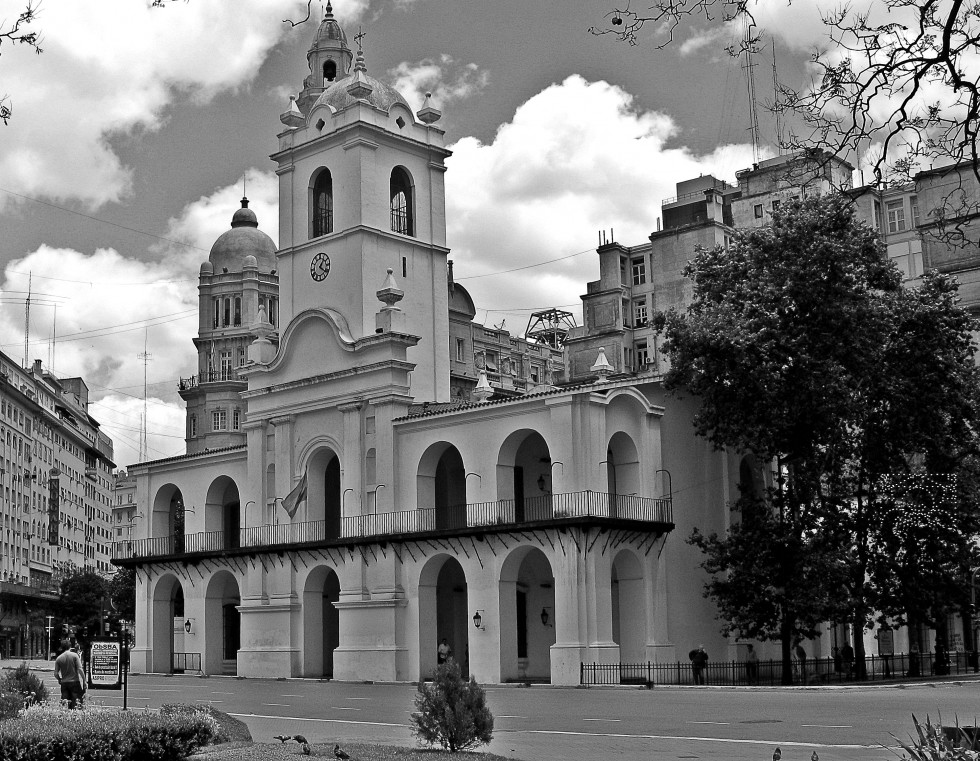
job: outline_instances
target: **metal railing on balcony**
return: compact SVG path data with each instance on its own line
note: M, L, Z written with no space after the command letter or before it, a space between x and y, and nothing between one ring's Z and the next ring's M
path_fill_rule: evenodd
M644 523L668 524L672 522L672 507L670 498L653 498L585 491L569 493L546 494L535 497L453 505L443 508L425 506L415 510L347 516L337 519L245 527L235 531L214 531L118 541L114 546L114 558L121 559L223 551L230 549L299 544L332 540L408 534L479 527L518 526L538 521L573 520L590 517L619 519Z
M205 383L236 381L240 380L237 369L233 368L222 368L217 370L213 370L186 378L180 378L178 386L179 390L185 390L193 388Z

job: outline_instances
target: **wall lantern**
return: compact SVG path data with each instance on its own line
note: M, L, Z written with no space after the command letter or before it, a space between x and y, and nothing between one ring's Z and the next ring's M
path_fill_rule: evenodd
M543 474L538 476L537 483L538 487L541 492L545 491L546 482Z
M543 607L540 616L542 624L547 627L550 621L550 616L548 607Z
M481 610L477 610L474 614L472 618L475 628L481 630L485 630L485 626L483 626L483 618L482 613L485 612Z
M190 619L186 619L184 625L184 629L187 634L190 634L192 631L192 624Z

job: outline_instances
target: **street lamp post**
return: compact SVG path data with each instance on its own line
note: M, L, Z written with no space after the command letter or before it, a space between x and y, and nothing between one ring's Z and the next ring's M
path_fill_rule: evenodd
M973 664L975 673L980 672L980 655L978 655L978 630L980 630L980 622L977 617L976 598L976 585L978 573L980 573L980 565L972 569L971 576L971 601L970 605L972 636Z

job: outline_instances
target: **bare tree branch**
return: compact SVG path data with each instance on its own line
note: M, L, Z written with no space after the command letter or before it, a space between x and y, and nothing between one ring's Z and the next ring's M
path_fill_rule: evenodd
M312 0L308 0L307 10L307 14L305 18L299 21L293 21L289 19L283 19L281 23L289 23L293 27L297 26L306 22L310 20L311 14L311 6Z
M28 28L36 19L41 3L34 0L27 0L26 6L14 22L8 25L6 21L0 22L0 55L2 55L4 43L10 45L21 44L34 49L37 54L42 53L40 31ZM0 119L7 126L12 115L12 107L8 95L2 95L0 99Z

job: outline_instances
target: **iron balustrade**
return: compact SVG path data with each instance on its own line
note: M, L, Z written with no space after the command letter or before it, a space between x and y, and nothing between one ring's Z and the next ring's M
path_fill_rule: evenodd
M917 654L871 655L865 658L865 677L859 678L855 662L849 665L837 658L808 658L805 663L805 673L801 673L800 661L793 658L793 684L826 684L938 677L978 672L977 663L971 653L954 652L948 654L948 662L940 662L938 670L934 653ZM653 663L580 663L580 684L585 685L609 685L626 684L649 685L694 685L692 664L688 661ZM754 676L750 674L745 661L709 661L703 672L705 684L725 686L780 686L782 678L782 660L759 660Z
M272 524L241 528L236 533L222 530L118 541L114 543L113 558L123 559L221 551L231 549L308 543L336 539L371 537L479 527L520 525L532 522L595 517L664 524L672 522L672 507L670 498L653 498L585 491L571 493L545 494L520 500L511 499L488 502L459 504L441 508L426 506L415 510L347 516L338 520Z
M174 652L172 655L171 673L183 673L187 671L193 671L202 672L202 658L201 653L196 653Z

